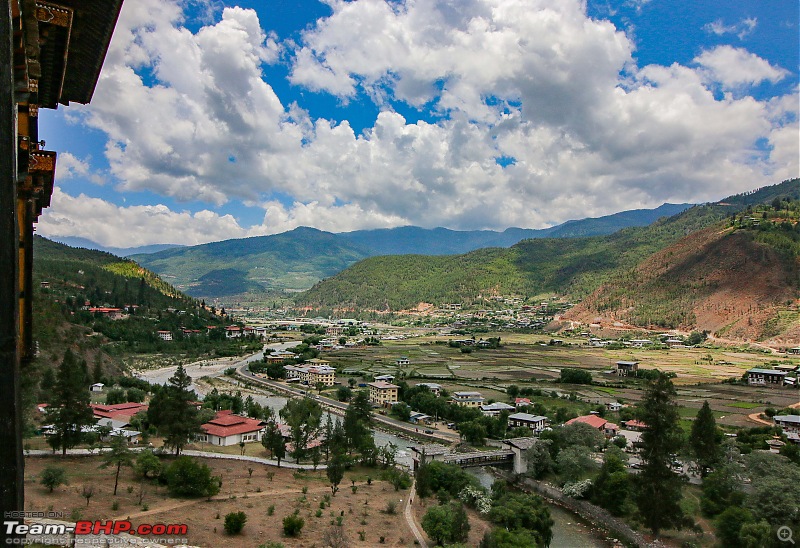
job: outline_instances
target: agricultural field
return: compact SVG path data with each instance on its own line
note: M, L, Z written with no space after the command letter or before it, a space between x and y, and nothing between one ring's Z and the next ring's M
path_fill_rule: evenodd
M674 374L682 417L692 418L707 399L720 425L730 427L756 426L748 415L762 413L767 406L779 409L800 401L800 391L791 388L753 387L721 382L734 378L739 379L747 370L755 367L770 368L778 364L800 365L800 359L743 347L708 346L662 350L629 348L613 350L585 346L585 338L562 338L563 344L550 345L552 336L501 332L481 334L483 338L500 337L502 347L495 349L473 349L467 353L447 342L464 337L457 335L429 335L384 341L381 346L328 352L322 356L340 371L348 370L340 379L346 381L348 377L365 378L381 374L391 374L410 382L437 382L448 390L480 390L488 400L507 400L505 390L511 384L540 390L549 396L555 391L558 397L536 397L532 399L548 407L565 407L576 412L586 411L590 405L599 405L614 401L634 404L641 397L644 380L620 378L613 372L616 361L638 361L640 369L657 369ZM555 382L564 367L589 370L595 385L563 385ZM411 365L398 367L395 361L402 356L407 357ZM562 399L573 392L578 401Z

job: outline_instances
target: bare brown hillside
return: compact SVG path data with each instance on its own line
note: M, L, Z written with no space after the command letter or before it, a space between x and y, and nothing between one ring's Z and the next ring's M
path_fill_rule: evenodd
M565 319L604 324L619 322L652 329L706 330L718 336L732 339L764 341L776 346L800 344L800 313L798 309L798 264L789 260L770 247L754 241L751 233L721 228L717 226L691 234L642 262L632 271L601 287L567 314Z

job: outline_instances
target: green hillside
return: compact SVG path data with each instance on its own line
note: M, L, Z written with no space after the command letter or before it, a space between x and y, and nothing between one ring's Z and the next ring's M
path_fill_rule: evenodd
M344 308L382 310L398 310L412 307L421 302L461 302L468 305L489 294L513 295L528 297L554 292L578 299L589 294L617 274L631 269L649 256L693 232L720 222L751 205L781 197L800 197L800 180L792 180L745 195L731 197L719 203L692 207L684 212L646 227L627 228L609 236L569 239L547 239L525 240L508 249L485 249L462 255L443 257L432 257L413 255L368 258L330 279L321 282L296 298L297 305L315 308Z
M638 326L705 330L718 336L754 340L766 340L780 335L792 341L799 333L794 333L800 326L796 304L800 291L800 201L788 194L782 199L775 197L771 203L747 207L736 214L704 230L697 231L649 257L634 268L620 271L568 314L569 318L597 322L617 320Z
M230 240L183 248L171 249L152 254L136 255L132 257L146 267L158 273L186 293L198 297L220 297L271 290L298 290L307 288L320 279L333 275L355 262L368 256L366 251L332 234L309 228L299 228L286 233L269 236Z
M37 236L34 241L34 337L44 358L57 361L68 346L88 361L99 360L106 366L121 365L118 359L130 354L161 353L190 356L212 352L227 354L239 352L239 348L229 348L222 329L217 333L207 334L207 325L222 327L230 322L229 318L202 307L200 302L178 291L150 271L130 260L120 258L105 252L69 247ZM115 319L89 309L103 307L120 309L121 319ZM168 330L173 333L174 341L164 342L157 336L157 330ZM190 340L184 340L182 329L198 331Z

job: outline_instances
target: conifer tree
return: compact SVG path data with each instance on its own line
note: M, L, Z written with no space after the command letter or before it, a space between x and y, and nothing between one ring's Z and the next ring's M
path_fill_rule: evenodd
M93 424L94 419L90 404L89 382L85 362L81 363L69 348L67 349L56 376L56 383L53 389L54 398L52 403L54 408L53 423L55 428L53 447L60 447L64 456L67 449L75 446L83 439L82 427Z
M636 501L642 521L657 536L663 529L672 527L679 528L683 526L685 519L680 503L682 496L680 479L672 469L672 463L675 455L681 447L681 431L678 424L679 417L675 400L676 392L673 383L664 373L659 372L657 377L651 381L645 394L638 407L638 418L645 423L646 427L642 434L642 469L636 480L637 491Z
M176 457L194 435L200 433L200 426L201 422L196 407L190 403L195 397L194 392L189 390L192 380L180 364L174 375L168 380L168 384L155 395L151 401L148 411L148 421L155 426L164 437L164 445L174 449Z
M706 400L698 413L695 420L692 425L690 437L690 444L692 452L697 464L700 469L701 477L705 478L709 469L713 467L719 459L720 438L713 413L707 401Z

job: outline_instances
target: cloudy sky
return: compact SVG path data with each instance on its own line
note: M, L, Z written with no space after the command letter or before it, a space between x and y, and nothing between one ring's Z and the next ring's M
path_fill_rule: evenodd
M798 3L794 0L428 0L126 0L91 105L72 105L41 113L40 134L59 155L53 204L41 217L37 231L46 236L83 236L105 245L128 247L156 243L194 244L223 239L277 233L303 225L335 232L407 225L468 229L541 228L569 220L671 202L704 202L798 176L800 150L798 120Z

